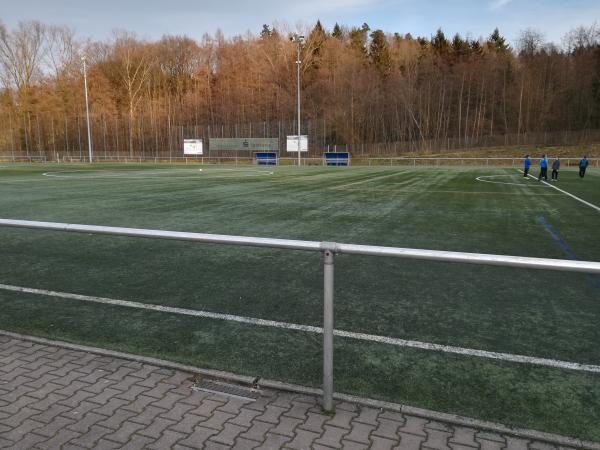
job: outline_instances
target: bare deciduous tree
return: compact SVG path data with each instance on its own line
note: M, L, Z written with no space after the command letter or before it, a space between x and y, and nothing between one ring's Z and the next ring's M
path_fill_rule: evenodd
M133 139L135 123L135 113L138 107L155 62L155 53L154 48L139 41L133 36L126 33L120 33L117 37L114 45L112 57L121 85L125 92L128 117L129 133L129 151L131 156L133 156L134 148Z
M41 74L42 64L42 60L46 52L46 47L47 27L41 23L36 21L29 22L21 22L13 32L9 32L3 27L0 28L0 63L2 67L3 78L5 83L19 91L29 88L32 84Z

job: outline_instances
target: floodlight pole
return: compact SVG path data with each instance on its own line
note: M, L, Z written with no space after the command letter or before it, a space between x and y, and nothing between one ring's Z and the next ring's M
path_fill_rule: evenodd
M296 62L297 68L297 122L297 150L298 152L297 161L299 167L301 164L301 109L300 84L300 70L301 62L300 55L301 47L304 42L304 36L293 35L292 40L294 42L296 42L297 46L297 58Z
M93 159L92 156L92 147L91 132L89 112L88 93L87 78L86 61L86 57L82 56L84 79L85 96L86 112L87 129L88 141L88 145L89 161L91 164Z

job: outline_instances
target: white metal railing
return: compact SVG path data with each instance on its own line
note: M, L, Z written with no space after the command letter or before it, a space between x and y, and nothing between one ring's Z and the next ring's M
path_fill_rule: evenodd
M230 245L260 247L317 252L321 252L324 257L324 290L323 347L323 408L330 412L333 407L333 377L334 295L334 254L348 254L393 257L411 259L523 268L600 274L600 262L566 260L500 255L377 246L340 243L238 236L116 227L21 220L0 219L0 227L6 227L47 230L91 234L135 237Z

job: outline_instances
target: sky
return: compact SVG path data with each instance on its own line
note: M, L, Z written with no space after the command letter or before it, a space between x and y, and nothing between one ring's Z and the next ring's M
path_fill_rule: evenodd
M8 29L14 28L19 21L36 20L55 25L66 25L74 29L79 37L103 40L110 38L115 29L135 32L141 38L153 40L165 34L186 35L199 41L205 33L213 34L219 29L228 37L249 32L257 35L265 23L286 31L304 31L319 19L328 30L337 22L342 25L359 26L366 22L372 30L381 29L388 32L430 37L441 27L449 38L457 32L472 38L487 37L495 27L513 44L522 30L529 28L542 32L546 39L560 45L564 34L576 26L600 24L600 0L321 0L307 0L288 2L281 0L78 0L0 0L0 19Z

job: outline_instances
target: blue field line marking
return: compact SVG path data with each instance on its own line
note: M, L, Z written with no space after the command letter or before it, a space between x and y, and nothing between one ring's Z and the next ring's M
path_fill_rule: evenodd
M551 228L545 219L546 218L542 215L537 218L538 223L544 226L546 230L560 245L565 253L573 260L580 260L573 252L568 246L564 240ZM588 274L588 276L594 285L600 290L600 279L594 274Z

